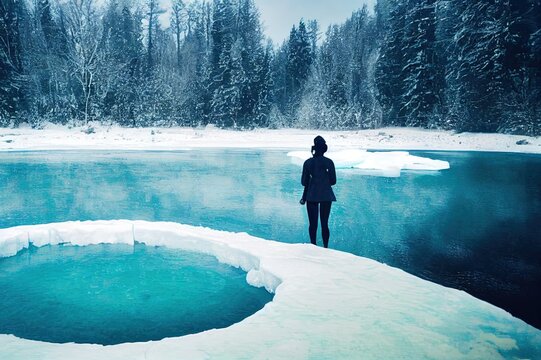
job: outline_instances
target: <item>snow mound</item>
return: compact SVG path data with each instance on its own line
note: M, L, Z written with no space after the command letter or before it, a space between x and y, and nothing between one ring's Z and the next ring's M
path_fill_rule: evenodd
M402 170L431 171L436 171L449 169L450 165L447 161L437 160L412 155L405 151L375 152L369 152L365 150L351 149L332 152L329 152L326 156L333 160L337 169L344 169L353 168L363 170L363 174L388 177L399 177ZM310 152L306 151L292 151L287 154L295 164L302 165L304 161L312 156Z
M62 244L81 245L104 243L132 244L139 242L152 246L165 246L213 255L224 263L245 269L249 284L265 287L275 293L274 299L258 312L244 320L225 329L216 329L197 334L145 343L131 343L109 346L82 344L55 344L26 340L10 335L0 335L0 358L13 359L45 358L50 359L165 359L272 358L372 359L387 358L416 359L424 358L445 359L472 359L541 358L541 332L498 308L460 291L441 286L372 260L307 244L287 244L253 237L245 233L232 233L174 223L119 220L115 221L71 222L0 229L0 257L12 256L30 245Z

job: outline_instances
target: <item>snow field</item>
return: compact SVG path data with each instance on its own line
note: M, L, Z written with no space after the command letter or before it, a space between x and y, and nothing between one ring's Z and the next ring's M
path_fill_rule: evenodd
M347 131L330 131L287 129L272 130L268 129L260 129L248 131L221 130L211 126L203 128L185 128L181 127L161 128L126 128L93 124L89 125L95 131L89 134L84 131L89 127L77 127L69 128L65 126L47 124L40 130L22 126L16 129L0 128L0 151L57 150L73 150L77 149L98 150L183 150L197 148L253 148L268 149L309 150L315 136L320 135L326 139L330 151L351 149L396 150L442 150L475 151L496 151L530 153L541 153L541 138L499 134L456 133L449 131L426 130L415 128L387 128L371 130ZM526 140L526 144L518 146L517 141Z

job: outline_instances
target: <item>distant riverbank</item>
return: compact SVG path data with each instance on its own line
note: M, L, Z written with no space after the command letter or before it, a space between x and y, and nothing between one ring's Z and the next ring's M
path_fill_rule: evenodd
M541 153L541 138L515 135L476 133L456 133L452 131L429 130L413 128L386 128L370 130L330 131L299 129L259 129L247 131L239 131L219 129L213 126L202 128L188 128L182 127L160 128L156 127L142 128L126 128L115 126L91 125L83 127L72 127L47 124L41 129L33 129L29 127L9 128L0 128L0 151L49 150L74 150L78 149L99 150L181 150L195 148L242 148L309 149L315 136L322 135L327 141L331 149L356 148L375 150L391 149L416 150L490 151L530 153Z

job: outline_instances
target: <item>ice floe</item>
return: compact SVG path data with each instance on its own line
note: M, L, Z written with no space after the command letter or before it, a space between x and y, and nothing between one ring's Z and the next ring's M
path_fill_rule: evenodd
M404 151L388 151L374 152L357 149L351 149L349 150L341 150L327 153L326 156L332 159L337 169L344 169L351 168L360 169L365 174L377 176L394 177L399 177L402 170L430 171L436 171L448 169L450 168L449 162L412 155L408 152ZM286 153L295 164L302 165L304 161L312 156L309 151L293 151Z
M133 244L139 242L154 246L164 246L214 255L221 262L244 269L247 273L247 281L254 286L262 286L275 293L274 299L258 312L244 320L227 328L211 330L196 334L153 342L124 344L109 346L82 344L55 344L22 339L8 334L0 335L0 359L180 359L240 359L302 359L307 358L330 359L377 359L386 358L417 359L423 358L446 359L472 359L541 358L541 331L512 316L505 311L460 291L444 287L418 278L403 271L372 260L307 244L289 244L256 238L245 233L232 233L174 223L118 220L120 221L71 222L0 229L0 257L11 256L30 245L63 244L81 245L103 243Z

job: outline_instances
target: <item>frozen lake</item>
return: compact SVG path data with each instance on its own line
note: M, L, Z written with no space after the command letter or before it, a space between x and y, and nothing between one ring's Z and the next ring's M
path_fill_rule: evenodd
M397 178L366 176L356 170L340 170L335 190L338 200L333 206L330 222L331 234L330 247L378 260L443 285L458 288L507 310L540 329L541 275L541 230L538 224L541 214L541 156L494 153L439 152L411 152L415 154L450 162L452 169L434 173L404 172ZM0 182L4 188L0 195L0 227L74 220L133 219L172 221L237 232L244 231L259 237L293 243L308 242L307 221L304 207L297 204L301 194L299 167L291 163L286 151L226 150L195 150L172 152L21 152L3 153L0 159Z

